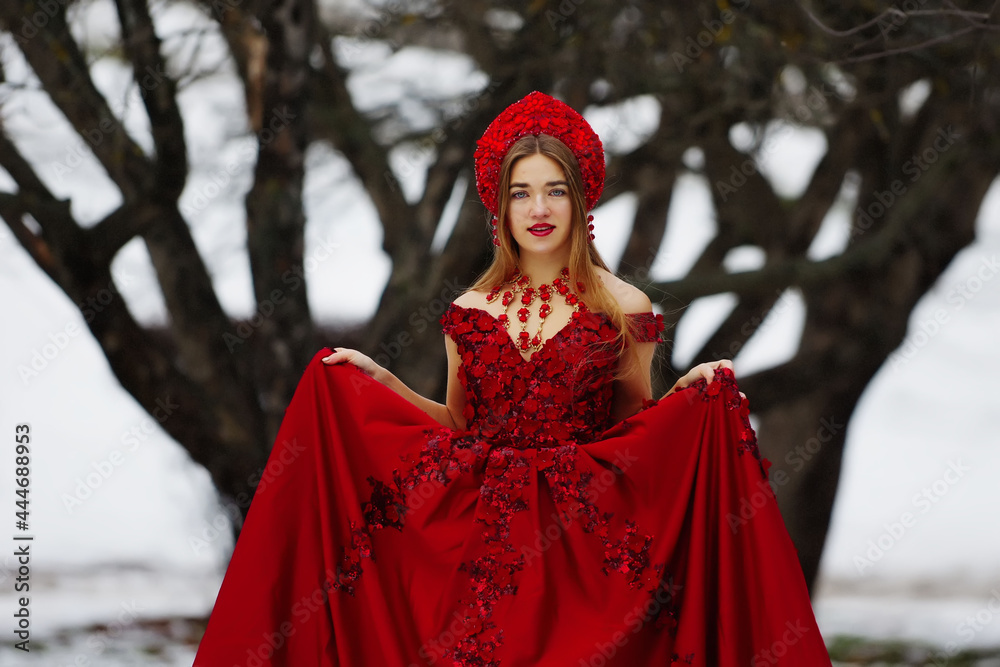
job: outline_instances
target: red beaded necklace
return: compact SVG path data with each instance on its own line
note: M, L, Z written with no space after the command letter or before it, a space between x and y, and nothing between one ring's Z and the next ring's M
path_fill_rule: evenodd
M568 284L569 270L564 267L557 278L552 281L551 287L547 284L541 284L537 289L530 286L530 278L519 272L510 280L493 288L487 296L487 303L493 303L500 295L505 285L510 285L509 289L503 291L502 304L506 310L519 292L521 305L517 312L517 317L521 324L521 329L515 342L516 346L523 352L532 349L537 352L543 347L541 335L545 318L553 311L549 303L553 289L565 298L566 303L574 308L573 317L578 312L587 310L586 305L575 293L571 292ZM530 313L529 308L536 298L540 298L542 302L539 309L539 326L534 336L530 336L527 330L527 321ZM509 330L510 320L506 312L499 315L498 319ZM585 292L585 286L577 281L577 288L581 293Z

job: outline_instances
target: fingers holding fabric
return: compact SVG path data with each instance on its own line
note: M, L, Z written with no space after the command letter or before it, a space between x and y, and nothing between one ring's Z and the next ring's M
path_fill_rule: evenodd
M330 355L322 358L322 362L328 365L332 365L346 363L352 364L367 375L374 377L377 372L380 368L371 358L356 350L349 348L335 347Z

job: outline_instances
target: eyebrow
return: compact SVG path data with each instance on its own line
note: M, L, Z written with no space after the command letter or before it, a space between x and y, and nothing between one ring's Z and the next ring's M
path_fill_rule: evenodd
M569 186L565 180L558 180L556 181L550 181L545 183L545 187L549 187L557 185ZM515 188L526 188L530 185L526 183L511 183L509 187L512 189Z

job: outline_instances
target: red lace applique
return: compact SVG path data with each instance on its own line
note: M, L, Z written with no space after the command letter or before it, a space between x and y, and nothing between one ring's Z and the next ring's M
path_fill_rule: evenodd
M594 533L600 539L605 549L605 558L602 570L606 575L613 573L622 574L630 587L652 591L656 590L662 571L662 566L650 567L648 552L654 536L642 533L634 522L626 520L617 540L612 535L612 513L602 513L594 499L599 498L601 490L607 487L605 479L595 480L592 473L581 473L575 462L577 448L571 444L551 451L552 464L543 469L554 502L570 520L582 519L581 526L585 533ZM616 482L622 470L613 464L609 470L611 483Z
M508 544L494 544L487 555L459 565L459 571L468 571L470 578L470 597L459 601L465 634L457 641L455 646L444 653L445 657L451 658L455 664L482 667L499 667L499 662L493 660L493 655L503 642L503 633L491 620L494 606L501 596L516 594L515 575L524 568L524 558L515 556L513 547Z
M680 594L682 585L674 583L672 576L665 579L660 579L652 595L652 600L656 603L648 608L647 616L641 619L645 623L651 623L659 630L665 630L672 635L676 636L681 610ZM674 653L670 663L683 661L679 654ZM693 660L694 654L690 653L684 656L688 665Z
M401 492L369 476L368 481L373 488L371 499L363 508L363 513L366 525L371 529L381 529L387 527L401 529L403 525L402 519L405 512L405 501Z
M762 476L767 479L771 463L760 454L755 433L749 419L749 404L747 399L740 395L739 389L732 371L725 368L720 368L715 370L715 379L710 385L702 378L681 390L694 390L699 392L704 400L712 400L722 395L727 410L738 411L742 427L739 437L740 444L738 450L740 454L747 452L751 453L759 462Z
M527 359L521 355L502 322L485 310L451 305L442 318L443 331L456 341L461 362L457 376L466 393L465 430L429 430L421 451L402 460L404 472L394 471L391 485L370 477L371 497L362 507L363 524L352 524L352 541L338 568L337 589L353 594L363 558L373 558L370 539L375 531L389 528L402 529L415 487L426 483L444 488L458 474L473 471L483 476L475 519L481 526L485 554L460 564L458 570L469 573L469 591L457 605L463 629L453 646L442 652L453 664L499 667L493 657L505 638L492 619L496 603L504 596L514 594L528 555L512 546L510 525L516 513L527 511L532 484L545 484L567 527L578 520L581 530L599 540L606 555L601 569L607 577L621 575L626 586L660 595L657 627L674 628L669 621L675 614L673 593L663 595L663 564L651 565L649 551L654 538L633 521L618 519L598 507L601 491L617 481L623 470L614 465L598 475L581 470L577 458L580 444L593 441L610 426L614 371L618 362L615 345L618 333L606 316L583 310ZM663 318L647 313L631 315L638 341L658 340Z
M651 342L662 343L663 340L660 334L665 328L662 315L651 313L636 313L627 315L632 320L633 331L636 341L641 342Z
M523 358L501 322L489 312L475 308L465 308L452 304L442 318L443 331L459 343L459 352L462 362L457 376L466 393L465 417L469 431L491 440L499 439L494 445L547 447L569 442L580 443L590 442L612 425L610 413L614 372L618 362L614 347L617 331L603 314L581 311L528 359ZM662 317L651 313L632 314L638 339L655 341L663 327Z
M482 452L482 445L462 437L462 433L443 428L436 430L428 430L426 444L416 456L402 459L410 467L405 477L398 469L393 471L392 486L369 476L368 481L373 488L369 501L362 505L363 524L351 521L352 531L351 545L346 547L338 568L334 588L353 595L355 589L350 584L358 580L362 573L361 558L376 560L371 548L370 537L378 530L386 528L402 529L406 515L415 497L420 499L421 493L414 494L414 488L425 485L442 488L448 485L453 478L462 473L471 471Z
M343 591L353 596L355 591L353 584L359 579L363 571L361 564L361 558L371 558L375 560L371 550L370 537L367 527L359 526L353 520L351 524L351 546L346 548L342 561L338 567L335 580L330 587L334 590Z

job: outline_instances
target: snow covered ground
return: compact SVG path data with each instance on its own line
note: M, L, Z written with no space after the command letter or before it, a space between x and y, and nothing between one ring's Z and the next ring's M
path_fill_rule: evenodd
M162 626L163 618L205 616L214 600L229 551L228 527L206 473L120 388L76 309L0 226L0 289L6 317L0 332L0 439L12 441L16 423L32 427L32 639L58 649L34 663L10 649L9 620L15 605L12 524L0 530L0 631L0 663L14 665L190 664L193 651L188 626ZM823 634L913 638L961 648L1000 645L1000 486L993 480L1000 463L995 424L998 402L989 379L1000 367L1000 278L1000 185L995 185L982 209L977 242L962 253L914 312L907 344L886 364L867 390L850 428L843 478L815 605ZM191 149L193 171L182 201L226 311L244 317L254 309L242 222L242 197L253 173L245 129L231 122L243 115L241 94L224 73L191 85L181 97ZM342 322L362 320L371 314L389 270L373 208L342 159L327 148L310 150L306 185L307 259L330 247L329 259L310 263L310 303L319 319ZM89 224L118 204L114 189L42 94L26 90L6 98L3 122L55 192L71 198L74 213ZM680 276L715 229L705 182L690 174L678 182L666 250L649 261L654 277ZM415 48L384 63L377 56L361 62L359 75L395 83L388 98L361 103L403 104L437 63L455 75L434 80L444 98L482 85L464 64ZM826 147L817 133L776 124L761 170L792 197ZM792 290L780 310L736 359L739 374L777 363L791 354L802 322L801 302ZM144 248L135 240L115 259L115 285L141 322L163 321L163 305ZM648 134L656 103L643 97L620 109L587 112L609 145L624 148ZM673 353L682 361L732 302L722 296L695 302L677 334ZM148 132L133 92L122 87L120 66L101 61L94 74L141 142ZM635 202L625 195L597 210L597 246L613 262L622 250L625 221ZM817 259L838 251L845 239L852 194L849 183L811 252ZM417 149L392 156L410 195L419 191L422 154ZM79 23L97 42L110 22L100 19L108 3L96 2ZM0 498L13 499L13 455L6 445L0 454ZM176 7L157 19L175 29L198 26L198 15ZM0 49L8 81L27 76L15 50ZM751 247L727 258L729 270L751 269L761 259ZM219 169L235 174L227 187L210 186ZM176 639L165 651L151 638L165 634ZM411 117L432 122L425 109L414 106ZM207 47L197 57L209 60L218 53ZM1 169L0 190L13 189ZM688 164L696 168L700 155L693 149ZM335 289L357 275L350 290ZM89 628L85 634L67 634L72 628Z

